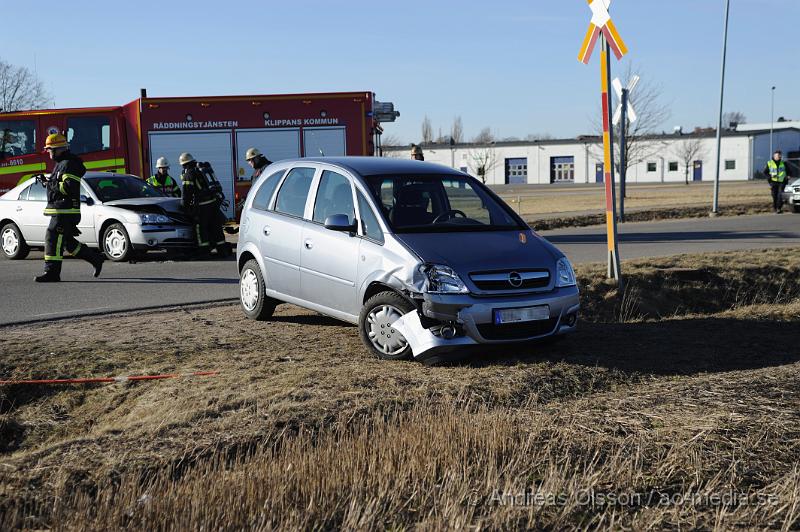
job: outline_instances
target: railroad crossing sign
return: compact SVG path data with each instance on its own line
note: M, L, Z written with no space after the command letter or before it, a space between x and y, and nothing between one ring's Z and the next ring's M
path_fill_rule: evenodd
M634 75L629 82L627 88L627 96L624 100L627 118L630 122L635 122L637 118L632 104L630 100L630 94L639 82L640 78L638 75ZM623 89L619 78L616 78L611 82L620 103L615 110L612 121L612 125L617 125L621 119L623 102Z
M618 60L627 53L627 49L609 15L610 0L587 0L593 15L577 59L587 65L598 39L602 34L601 57L601 95L604 153L604 179L606 202L606 207L608 258L608 277L622 283L617 238L616 203L615 198L613 152L613 139L611 133L611 98L609 94L610 76L610 66L609 51L613 51Z
M614 54L619 61L627 52L627 47L621 38L608 12L611 0L588 0L589 6L592 11L592 18L590 22L588 30L579 53L578 59L585 64L589 62L598 37L602 33Z

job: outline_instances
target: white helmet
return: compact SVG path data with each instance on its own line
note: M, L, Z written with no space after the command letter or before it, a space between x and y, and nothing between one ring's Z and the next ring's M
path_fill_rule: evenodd
M249 161L261 155L261 152L256 148L254 147L250 147L246 152L245 157L246 161Z
M185 152L180 155L179 160L180 165L184 165L190 162L195 161L194 157L189 153Z
M161 157L157 159L156 168L169 168L170 166L168 161L166 157Z

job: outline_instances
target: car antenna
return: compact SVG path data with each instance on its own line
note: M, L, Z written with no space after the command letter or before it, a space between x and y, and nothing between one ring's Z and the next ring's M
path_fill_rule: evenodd
M322 148L319 148L320 155L323 157L325 156L324 152Z

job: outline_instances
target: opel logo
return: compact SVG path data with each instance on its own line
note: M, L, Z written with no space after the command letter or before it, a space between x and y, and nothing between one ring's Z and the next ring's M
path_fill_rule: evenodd
M523 282L522 276L517 272L511 272L509 275L509 282L513 288L520 288Z

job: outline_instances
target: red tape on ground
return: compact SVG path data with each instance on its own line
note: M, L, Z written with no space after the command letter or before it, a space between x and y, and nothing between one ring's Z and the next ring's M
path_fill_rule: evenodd
M215 376L220 373L217 371L210 371L206 372L196 372L181 374L172 374L129 376L86 378L63 379L23 380L0 380L0 385L31 385L42 384L46 385L57 384L78 384L101 383L109 383L131 381L139 381L158 380L189 377Z

